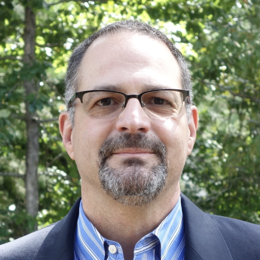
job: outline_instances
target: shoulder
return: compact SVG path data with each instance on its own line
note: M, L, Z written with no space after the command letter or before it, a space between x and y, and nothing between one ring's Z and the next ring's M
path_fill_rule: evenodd
M260 240L260 225L251 223L244 221L232 218L208 214L210 217L214 219L220 229L224 232L228 234L232 231L232 233L235 232L243 235L244 236L248 233L252 235L256 235Z
M256 239L260 240L260 225L251 223L244 221L232 218L215 215L206 213L201 210L193 203L186 197L182 193L182 208L185 215L187 215L183 217L187 219L189 223L196 223L202 225L204 224L217 226L217 227L227 238L235 236L239 239L238 235L243 235L239 238L244 238L248 235L251 237L256 236Z
M246 248L252 252L258 252L258 257L260 257L260 225L254 224L247 222L239 220L226 217L219 216L213 215L209 215L215 222L222 235L231 251L233 251L232 254L236 254L237 250L242 248Z
M42 245L45 239L52 229L55 227L56 223L40 230L34 232L23 237L2 245L0 245L0 259L3 260L30 260L35 259L39 249Z
M245 259L256 260L260 259L260 226L258 225L235 219L219 216L209 214L202 211L186 197L182 193L182 206L184 221L187 255L189 254L193 256L193 257L186 259L198 259L194 257L194 253L200 256L200 259L233 259L240 260Z
M79 198L73 206L67 215L61 220L47 227L6 244L0 246L0 260L44 260L49 259L56 260L64 260L73 259L73 252L74 236L78 215L80 199Z

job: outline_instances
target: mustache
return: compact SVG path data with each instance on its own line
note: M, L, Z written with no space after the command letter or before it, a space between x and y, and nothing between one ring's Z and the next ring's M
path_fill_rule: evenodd
M153 137L148 136L147 134L143 133L134 134L124 133L125 134L121 134L109 137L102 145L99 151L99 163L100 165L104 165L105 161L116 151L120 149L131 148L148 150L155 153L160 159L163 163L165 161L166 155L166 148L164 144L160 139L153 136Z

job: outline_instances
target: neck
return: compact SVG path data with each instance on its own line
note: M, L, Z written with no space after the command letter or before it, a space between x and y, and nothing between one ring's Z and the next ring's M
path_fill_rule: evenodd
M125 259L133 259L133 253L135 245L141 238L155 229L177 204L180 194L179 184L175 189L167 189L162 191L155 200L144 206L130 206L124 205L116 201L104 192L98 194L90 188L82 189L82 200L84 212L88 218L104 238L118 242L122 247Z

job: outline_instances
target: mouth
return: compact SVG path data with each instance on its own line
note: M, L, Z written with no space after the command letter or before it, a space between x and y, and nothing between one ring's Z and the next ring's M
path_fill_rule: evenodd
M105 165L108 160L112 160L113 163L120 163L125 162L131 160L138 160L144 163L151 163L155 160L164 161L166 156L166 149L164 144L159 139L154 137L150 137L143 133L133 135L126 133L121 135L111 137L106 140L102 145L99 152L99 165Z
M131 148L127 148L125 149L121 149L116 151L112 153L112 155L125 156L140 156L151 155L156 154L152 151L143 149Z

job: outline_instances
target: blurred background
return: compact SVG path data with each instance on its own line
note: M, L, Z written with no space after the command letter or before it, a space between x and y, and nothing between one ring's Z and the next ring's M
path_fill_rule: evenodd
M182 177L182 191L206 212L228 216L260 224L260 41L260 0L254 0L147 0L116 1L105 0L95 1L73 0L0 0L0 244L9 241L59 220L66 214L80 194L80 179L74 162L68 157L62 144L57 122L59 113L65 109L63 96L64 90L64 77L69 56L77 45L95 31L109 23L124 19L136 19L148 23L164 32L183 53L190 65L193 80L194 100L199 109L200 119L197 142L192 155L188 159Z

